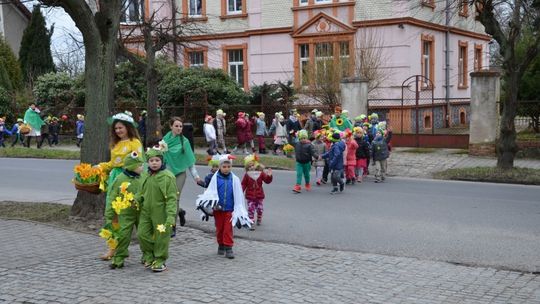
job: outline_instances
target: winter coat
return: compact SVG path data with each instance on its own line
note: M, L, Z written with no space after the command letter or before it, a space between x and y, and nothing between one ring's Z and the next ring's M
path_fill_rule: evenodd
M256 123L256 135L259 136L266 136L268 135L268 131L266 127L266 123L263 119L259 118L257 118Z
M60 124L56 123L50 123L48 129L49 127L49 134L54 135L58 135L60 130Z
M211 123L205 123L203 126L203 128L207 143L208 142L215 141L216 139L216 131L214 127Z
M265 198L265 194L263 188L263 182L267 184L271 183L273 179L273 175L268 175L263 171L260 175L256 180L249 176L247 172L244 176L241 183L242 185L242 189L245 193L246 200L261 200Z
M299 142L295 144L295 152L296 162L303 164L310 163L313 159L314 158L318 158L318 155L316 155L315 151L313 146L309 140L304 139L299 141Z
M84 133L84 121L78 120L77 119L76 126L76 135L80 135Z
M374 161L379 161L387 159L389 156L388 146L383 136L380 137L377 137L373 140L371 145L372 151L372 156Z
M346 145L347 149L346 160L348 166L356 165L356 152L359 146L358 145L354 139L352 139L348 141L347 140Z
M355 138L356 141L359 147L358 148L356 151L356 158L359 159L369 159L370 155L370 146L367 138Z
M322 155L323 159L328 159L328 163L330 171L331 170L343 170L344 168L344 155L346 148L346 146L344 142L340 140L332 145L329 151Z
M236 121L235 123L236 127L237 140L239 144L242 144L249 141L250 126L249 121L242 117L239 117Z
M305 123L304 128L308 133L308 136L311 137L314 130L314 124L315 118L311 117L307 119Z
M218 118L216 117L213 122L214 127L218 136L224 136L226 133L226 122L224 118Z
M299 121L296 117L291 116L287 121L286 126L289 133L292 131L297 132L302 129Z
M312 143L315 152L318 156L322 156L323 154L327 152L327 148L325 143L323 141L319 140L316 140L312 142ZM323 167L325 163L323 159L321 158L322 159L318 159L314 162L314 166L319 167Z

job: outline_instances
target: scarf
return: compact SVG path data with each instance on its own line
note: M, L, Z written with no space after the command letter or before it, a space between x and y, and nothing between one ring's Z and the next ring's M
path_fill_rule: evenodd
M163 137L163 141L168 145L168 151L164 153L164 159L169 169L175 176L181 173L186 171L186 169L194 165L196 160L192 149L188 140L185 136L176 136L170 131Z
M240 180L235 174L231 172L233 181L234 209L232 215L231 223L233 227L241 228L242 227L250 227L253 222L249 219L245 204L245 200ZM208 221L209 216L213 216L213 208L218 204L219 200L217 185L217 174L219 171L213 175L208 187L203 194L199 195L196 201L197 210L201 210L202 214L200 219Z

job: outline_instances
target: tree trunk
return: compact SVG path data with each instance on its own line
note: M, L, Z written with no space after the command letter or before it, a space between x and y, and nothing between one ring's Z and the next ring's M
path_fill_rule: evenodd
M158 74L155 68L155 51L151 34L150 28L146 27L143 31L145 42L146 60L146 66L145 75L147 86L147 127L146 134L148 143L155 143L162 138L160 119L157 109L158 90L157 85Z
M81 151L81 162L96 164L108 160L109 154L109 130L110 126L106 123L107 119L110 115L113 102L114 78L114 71L116 55L116 34L108 36L112 38L101 41L89 42L85 41L85 83L86 87L85 114L85 126L84 139ZM87 219L96 219L102 217L105 204L105 194L97 195L79 191L76 199L71 210L71 215ZM110 28L115 26L113 25L102 24L102 31L112 31L117 32L117 25L115 30Z
M497 153L498 157L497 164L498 168L507 170L513 168L515 156L518 150L516 142L515 117L517 113L518 101L517 94L518 96L518 77L516 71L508 72L507 91L503 106L500 124L500 136L497 145Z

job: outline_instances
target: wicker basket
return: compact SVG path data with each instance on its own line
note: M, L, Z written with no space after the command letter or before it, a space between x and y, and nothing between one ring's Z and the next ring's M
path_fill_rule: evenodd
M21 126L19 130L20 134L21 134L25 135L30 133L32 129L29 125L25 124Z
M73 180L74 185L77 190L84 191L94 194L99 194L101 193L101 189L99 187L100 183L84 184L80 183L75 180Z

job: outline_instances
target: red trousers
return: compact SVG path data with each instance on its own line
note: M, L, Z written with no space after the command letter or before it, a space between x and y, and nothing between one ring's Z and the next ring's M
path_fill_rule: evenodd
M346 179L354 179L355 177L355 165L348 165L347 163L346 170Z
M260 150L264 150L265 148L265 140L264 136L260 135L257 136L258 142L259 151Z
M214 211L214 215L216 230L216 235L217 243L224 246L231 247L233 246L233 229L231 221L232 217L232 211Z

